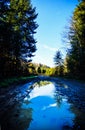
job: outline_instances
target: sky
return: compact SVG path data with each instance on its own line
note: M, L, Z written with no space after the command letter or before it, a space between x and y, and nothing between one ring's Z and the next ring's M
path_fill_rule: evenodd
M61 39L63 39L63 35L65 31L65 27L69 25L69 23L70 17L71 17L75 7L77 6L78 2L78 0L31 0L33 7L36 7L36 13L38 13L38 17L37 17L36 21L39 26L36 31L38 32L34 36L37 41L36 45L37 49L37 51L35 53L35 57L33 58L33 62L35 63L39 63L44 64L48 66L53 67L54 65L54 61L53 59L55 55L56 51L60 50L62 53L64 58L66 53L65 52L67 48L68 45Z

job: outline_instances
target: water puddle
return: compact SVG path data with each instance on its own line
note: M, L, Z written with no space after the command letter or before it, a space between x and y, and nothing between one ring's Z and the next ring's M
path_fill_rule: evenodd
M31 91L21 102L17 103L16 104L7 114L6 112L6 117L3 122L5 122L6 123L1 125L3 126L4 124L4 128L8 128L10 130L46 130L70 130L72 129L74 125L75 115L71 110L72 106L68 101L68 99L66 96L62 96L56 88L54 84L50 82L46 81L35 82L32 86L30 86ZM65 86L66 88L68 87L66 86ZM28 89L27 91L29 91Z
M55 85L50 82L45 81L41 81L41 82L36 83L32 86L33 88L33 89L30 93L28 97L25 97L21 107L23 109L31 109L32 111L32 119L28 128L26 129L29 130L58 130L56 129L61 130L68 129L68 130L72 128L74 124L75 114L70 110L71 106L71 104L67 102L67 97L63 96L60 95L58 91L56 91ZM31 103L26 103L29 102Z

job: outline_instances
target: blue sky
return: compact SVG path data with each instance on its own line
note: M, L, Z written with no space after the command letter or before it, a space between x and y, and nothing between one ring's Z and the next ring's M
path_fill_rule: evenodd
M36 11L38 14L38 18L37 16L36 22L37 22L39 26L37 30L37 34L36 32L35 37L37 41L36 47L37 45L37 50L35 54L35 57L33 58L33 62L38 63L46 64L47 65L51 67L55 65L54 64L53 58L57 50L61 50L64 56L65 54L65 49L67 48L67 44L66 44L62 42L62 33L64 32L65 28L65 26L68 26L70 17L72 16L72 13L74 9L78 3L78 1L76 0L31 0L32 4L32 5L36 7Z

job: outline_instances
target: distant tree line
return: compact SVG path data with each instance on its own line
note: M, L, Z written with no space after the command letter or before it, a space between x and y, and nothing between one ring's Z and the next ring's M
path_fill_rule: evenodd
M46 65L42 64L34 63L30 63L29 67L28 68L28 72L29 70L31 74L40 75L49 76L53 76L55 72L55 68L52 68Z
M32 7L30 0L0 0L0 78L8 77L12 76L16 76L21 74L26 73L27 66L26 68L25 66L27 65L26 62L30 62L32 57L34 56L34 52L36 51L36 41L34 38L34 34L36 33L35 29L36 30L38 26L35 20L37 16L36 9ZM26 65L23 67L22 63Z
M27 68L28 72L30 72L32 74L38 75L51 76L62 76L60 77L65 76L65 65L64 64L60 66L59 64L59 66L51 67L48 66L43 64L30 63L28 69Z

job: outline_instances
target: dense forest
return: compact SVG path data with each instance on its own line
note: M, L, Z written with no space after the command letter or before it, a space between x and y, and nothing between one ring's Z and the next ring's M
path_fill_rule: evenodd
M75 8L72 19L71 20L71 21L68 34L68 39L71 46L71 49L69 49L66 57L67 67L68 72L70 75L71 76L75 75L73 76L80 79L85 79L85 2L83 1L81 2L80 2L78 6Z
M36 29L38 26L35 20L37 16L36 10L37 9L32 7L30 0L18 0L20 1L14 0L1 0L0 3L0 76L1 78L6 77L22 75L26 72L26 68L24 64L27 62L31 62L31 59L34 55L35 50L36 52L36 41L34 38L34 34L36 33Z
M62 53L59 51L57 51L54 57L55 68L49 68L51 67L45 65L34 63L32 63L32 58L37 49L36 48L36 40L34 37L34 35L38 26L38 25L35 20L36 20L38 14L36 12L36 8L33 7L30 1L31 0L18 0L20 1L14 0L1 0L0 3L0 79L4 78L18 76L22 75L20 76L38 75L57 76L66 76L72 78L80 79L84 80L85 78L85 2L84 0L80 1L79 2L79 3L74 10L72 18L71 18L69 27L67 34L67 41L68 41L70 45L70 49L67 50L66 58L64 60L62 57Z

